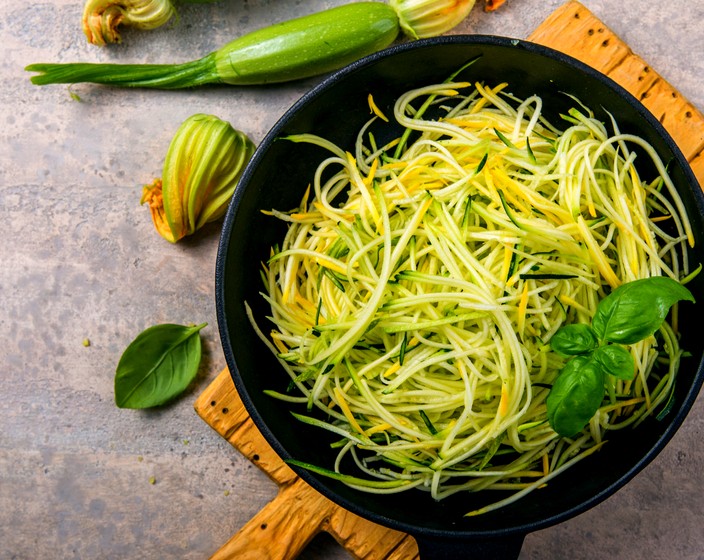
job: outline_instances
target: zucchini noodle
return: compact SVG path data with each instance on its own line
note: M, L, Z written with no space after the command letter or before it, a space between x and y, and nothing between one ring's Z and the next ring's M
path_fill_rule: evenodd
M641 138L620 132L615 119L605 125L577 100L564 119L563 131L543 118L541 97L518 99L506 92L507 84L488 85L456 82L432 85L404 93L395 104L393 117L408 132L384 146L377 146L370 124L387 119L370 99L373 116L361 130L351 152L309 133L287 139L315 144L330 153L322 160L298 209L269 212L289 225L281 246L273 249L262 270L273 328L268 335L253 325L292 379L289 393L268 392L284 403L307 404L307 414L295 413L295 418L336 435L338 455L333 465L303 465L368 492L396 492L414 488L427 491L437 500L461 491L506 490L510 495L469 514L483 513L515 501L603 446L608 431L632 426L666 408L673 388L680 356L676 321L666 322L656 335L629 347L638 371L631 382L608 377L601 409L575 438L558 437L547 421L545 399L565 360L550 349L550 337L564 324L590 321L599 300L622 283L657 275L680 280L691 274L686 249L694 240L683 205L655 150ZM643 156L657 176L645 182L635 164ZM441 113L431 120L425 112Z

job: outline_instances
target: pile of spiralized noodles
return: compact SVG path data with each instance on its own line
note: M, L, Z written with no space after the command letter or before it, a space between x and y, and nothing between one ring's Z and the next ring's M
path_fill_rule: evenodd
M321 163L299 208L292 211L271 210L271 214L290 223L287 234L263 269L273 328L268 336L254 325L291 377L291 392L269 394L288 403L307 403L309 412L295 417L338 435L336 464L305 466L369 492L399 492L413 487L429 491L436 500L460 491L509 490L511 494L471 514L486 512L514 501L601 447L607 431L630 426L667 406L681 355L674 322L665 323L658 334L630 347L637 369L634 381L608 380L601 408L581 434L571 439L558 436L547 422L545 398L565 360L549 349L550 337L564 324L589 321L598 301L623 282L662 274L680 280L690 274L686 246L694 241L682 203L656 152L643 139L620 133L615 120L605 125L576 101L560 130L541 117L541 98L515 99L503 84L492 87L458 81L411 90L397 100L393 117L404 127L420 134L411 143L408 135L378 147L368 125L384 116L369 98L375 116L360 130L353 154L313 135L298 135L288 140L317 144L331 153ZM649 158L659 174L647 182L639 175L635 156ZM433 120L423 118L430 107L446 114Z

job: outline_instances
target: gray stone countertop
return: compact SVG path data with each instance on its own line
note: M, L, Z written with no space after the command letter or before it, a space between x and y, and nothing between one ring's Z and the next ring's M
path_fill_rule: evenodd
M179 124L194 112L215 113L259 142L281 114L318 80L267 88L241 88L172 92L115 89L81 84L70 89L82 99L74 101L67 86L34 87L23 70L28 63L56 61L182 61L213 50L235 36L277 21L342 2L330 0L222 0L215 4L183 5L179 22L152 32L125 32L123 44L101 49L87 44L80 28L82 0L3 0L0 10L1 87L0 96L0 424L0 559L73 558L207 558L275 495L276 486L206 425L193 411L193 401L225 365L217 331L214 303L214 266L220 224L211 225L182 243L172 246L156 235L146 208L139 205L141 186L159 175L168 143ZM695 560L704 558L704 401L700 398L677 435L658 458L621 491L595 508L567 522L527 536L521 559L630 559ZM704 110L704 0L584 0L584 4L699 108ZM144 328L160 322L204 322L204 357L198 378L186 394L169 406L147 411L120 410L113 403L113 380L116 363L127 344ZM563 0L510 0L495 13L484 13L480 0L468 19L454 31L526 38ZM314 540L301 557L307 559L342 559L350 556L324 534Z

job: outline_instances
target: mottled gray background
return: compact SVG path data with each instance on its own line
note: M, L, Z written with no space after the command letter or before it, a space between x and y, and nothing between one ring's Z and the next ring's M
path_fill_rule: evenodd
M220 226L214 225L179 245L170 245L155 234L147 209L139 205L141 186L159 175L167 146L179 123L195 112L215 113L259 141L281 114L317 80L270 88L217 89L183 92L128 91L81 85L71 88L83 101L73 101L66 86L33 87L22 67L33 62L64 61L173 62L197 57L252 29L338 3L343 0L222 0L217 4L184 7L179 23L156 31L125 33L123 45L101 49L87 44L80 28L82 0L1 0L0 17L0 310L0 559L13 558L207 558L275 495L275 486L210 429L193 411L193 401L225 365L218 338L214 306L214 264ZM704 401L700 399L680 432L658 459L623 490L595 509L561 525L527 536L521 559L704 559L704 446L703 442ZM704 0L587 0L583 3L699 108L704 109ZM143 329L157 322L210 322L203 334L205 356L198 380L188 394L170 406L154 411L118 410L113 403L113 375L122 349ZM498 34L524 39L562 0L510 0L496 13L483 13L480 2L458 32ZM349 558L328 536L320 536L302 555L307 560Z

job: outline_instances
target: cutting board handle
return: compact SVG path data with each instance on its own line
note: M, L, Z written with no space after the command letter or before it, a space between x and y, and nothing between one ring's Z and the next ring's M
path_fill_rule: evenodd
M293 483L281 486L277 496L268 504L220 549L212 556L210 560L293 560L298 556L315 535L324 530L336 506L300 479L296 479Z

